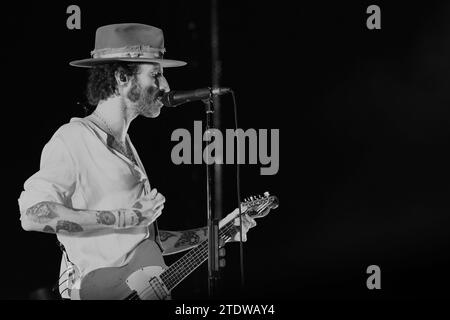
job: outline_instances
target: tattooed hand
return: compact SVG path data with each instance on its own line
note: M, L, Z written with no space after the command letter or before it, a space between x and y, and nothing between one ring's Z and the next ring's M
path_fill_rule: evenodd
M162 194L158 193L155 187L149 194L137 200L133 205L133 211L135 212L139 219L138 225L148 225L154 222L161 214L164 207L165 198Z

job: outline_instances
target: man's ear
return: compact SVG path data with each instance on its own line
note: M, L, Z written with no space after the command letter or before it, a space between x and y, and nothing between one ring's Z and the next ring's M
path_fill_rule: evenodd
M115 76L116 80L119 85L125 85L128 81L128 77L124 72L120 70L121 71L116 71Z

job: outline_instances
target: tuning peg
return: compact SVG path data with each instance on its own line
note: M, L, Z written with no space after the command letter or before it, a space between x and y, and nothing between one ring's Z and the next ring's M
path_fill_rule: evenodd
M267 192L264 192L264 196L267 197L269 197L270 193L269 195L269 192L265 191Z

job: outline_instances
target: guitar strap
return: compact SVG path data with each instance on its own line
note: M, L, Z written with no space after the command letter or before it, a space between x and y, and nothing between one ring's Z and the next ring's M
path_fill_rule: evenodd
M65 264L66 264L66 270L61 273L58 280L55 284L52 289L53 292L57 292L61 297L63 299L70 299L72 288L72 286L76 279L79 273L76 271L78 270L76 267L70 260L63 244L58 240L57 241L59 246L62 252ZM61 277L67 272L67 280L63 280L61 283ZM65 284L65 289L61 292L60 287ZM63 296L65 291L67 291L67 295Z
M156 220L150 225L152 226L154 231L153 234L154 234L154 238L153 240L158 246L162 253L164 250L162 244L160 240L159 233L158 225L157 224L157 220ZM152 233L151 230L149 231L150 235Z

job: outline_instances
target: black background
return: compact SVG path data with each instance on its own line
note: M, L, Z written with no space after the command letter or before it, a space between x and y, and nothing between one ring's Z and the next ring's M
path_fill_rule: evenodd
M223 1L219 5L222 85L232 87L236 93L240 128L280 129L280 169L276 175L261 177L258 165L241 165L241 197L269 191L280 198L280 206L251 230L245 248L245 290L239 287L239 245L235 243L227 246L227 266L223 271L223 297L283 299L391 299L448 298L450 155L448 150L450 134L450 5L444 1L394 2L302 2L296 7L281 2ZM211 86L210 5L209 1L154 1L113 4L61 1L57 3L16 4L3 10L2 79L4 162L2 232L1 299L28 299L36 297L36 290L51 287L58 278L60 252L54 236L23 231L20 225L17 201L26 179L38 170L40 152L55 130L71 118L85 115L78 102L84 102L85 70L68 66L70 61L88 57L93 47L96 27L111 23L136 22L154 25L164 30L168 58L189 61L186 67L164 70L172 90ZM193 120L205 120L202 105L199 101L174 110L164 109L157 120L136 118L129 132L149 175L152 185L166 196L167 202L159 223L161 229L175 230L199 227L206 224L205 169L202 165L173 165L170 158L172 131L178 128L193 129ZM205 264L173 291L174 299L200 299L207 296L207 270ZM229 212L236 207L235 167L227 164L224 168L224 211ZM371 3L381 6L382 30L368 30L366 9ZM81 30L68 30L66 9L72 3L81 7ZM222 129L234 127L231 97L221 97ZM381 267L381 290L368 290L366 268L374 264ZM171 256L166 258L169 264L181 256Z

